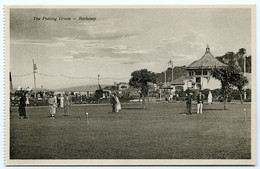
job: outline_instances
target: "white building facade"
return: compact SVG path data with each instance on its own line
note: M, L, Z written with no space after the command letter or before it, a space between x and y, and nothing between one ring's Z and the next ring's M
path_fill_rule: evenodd
M200 89L208 89L213 90L221 87L221 85L220 81L212 77L210 73L211 70L216 67L226 67L227 65L223 63L218 60L211 54L209 46L207 45L205 54L198 60L190 64L187 68L188 72L187 74L187 78L191 80L190 81L187 85L188 85L187 88ZM194 85L191 84L192 81Z

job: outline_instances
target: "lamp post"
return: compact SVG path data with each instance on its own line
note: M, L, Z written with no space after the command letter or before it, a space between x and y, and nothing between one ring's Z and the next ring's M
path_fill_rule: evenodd
M170 66L171 64L172 72L172 76L171 81L173 81L173 61L171 59L168 63Z
M244 77L246 73L246 60L247 56L245 54L244 59ZM244 100L246 100L246 85L244 88Z
M165 84L164 84L166 88L166 73L167 69L165 72Z
M203 90L203 66L201 64L201 90Z
M34 59L32 60L33 62L33 70L34 84L34 98L36 98L36 92L37 94L36 87L36 79L35 75L37 68L36 64L34 63Z

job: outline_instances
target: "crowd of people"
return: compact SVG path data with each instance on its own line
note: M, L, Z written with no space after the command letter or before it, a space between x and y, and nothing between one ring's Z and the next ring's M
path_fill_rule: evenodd
M68 117L69 115L70 117L70 108L72 104L72 100L71 96L67 93L63 94L65 95L59 94L60 95L55 94L51 94L51 96L48 100L50 111L50 116L48 117L54 118L55 116L57 107L59 107L63 109L64 109L64 116Z
M116 93L112 94L111 93L110 100L112 107L112 113L116 113L117 112L118 113L121 109L121 104L118 97Z
M54 118L57 111L57 107L63 109L65 118L70 116L70 108L72 104L72 97L68 94L70 93L66 93L64 94L51 94L49 100L48 98L49 110L49 117ZM24 93L22 93L19 102L19 106L18 110L20 119L24 119L27 118L26 113L26 106L29 104L28 95ZM121 109L121 104L119 99L117 93L113 93L110 97L110 102L112 106L112 113L118 113ZM203 105L205 98L201 91L199 91L196 98L197 104L197 114L202 114L203 112ZM185 100L186 100L186 114L191 116L192 112L192 107L193 93L191 92L192 93L187 93ZM209 104L212 104L212 95L211 91L209 91L207 100Z
M60 95L54 94L50 94L50 98L48 99L49 109L49 117L54 118L58 107L62 109L64 109L64 116L68 117L69 115L70 117L70 108L72 104L72 100L70 95L67 93L63 94L65 95L58 94ZM20 96L18 109L19 115L19 119L25 119L27 118L26 113L26 108L29 104L28 94L27 94L23 92L19 94L21 95Z

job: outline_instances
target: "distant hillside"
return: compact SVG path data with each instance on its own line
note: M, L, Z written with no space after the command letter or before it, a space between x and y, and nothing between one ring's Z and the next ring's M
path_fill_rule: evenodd
M90 91L88 92L93 92L97 90L98 89L99 89L98 85L86 85L82 86L78 86L66 88L58 89L55 91L72 91L83 92ZM101 87L102 89L108 85L101 85Z
M172 68L168 68L166 71L166 78L167 82L169 82L182 76L186 76L187 73L186 66L181 66L179 67L174 67L173 70L173 80L172 77ZM165 81L165 72L163 72L155 74L157 75L157 82L160 83L164 83Z

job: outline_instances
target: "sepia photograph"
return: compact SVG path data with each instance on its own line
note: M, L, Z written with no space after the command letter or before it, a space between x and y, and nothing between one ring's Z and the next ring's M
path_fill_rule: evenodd
M5 6L5 126L5 165L12 165L256 165L256 46L255 5L198 5L110 6L27 6Z

